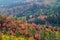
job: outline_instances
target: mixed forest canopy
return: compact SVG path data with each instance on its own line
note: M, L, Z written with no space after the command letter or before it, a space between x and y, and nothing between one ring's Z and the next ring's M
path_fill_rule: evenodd
M9 1L7 0L7 1L1 0L0 3L1 6L0 6L0 14L8 15L8 16L11 16L11 17L16 16L18 18L27 20L30 24L32 22L36 23L36 24L46 24L46 21L47 21L47 25L49 23L50 26L50 24L54 26L60 26L60 21L59 20L60 20L60 16L59 15L60 15L60 1L59 0L30 0L30 1L29 0L17 0L18 1L14 0L13 1L11 0ZM43 20L41 20L41 16L43 16L44 18ZM30 18L30 15L32 18ZM4 3L3 2L4 2ZM9 2L9 3L8 2ZM18 3L17 3L18 2ZM7 3L8 3L8 4ZM42 14L43 14L43 15ZM39 17L40 17L40 18ZM46 18L47 17L47 18ZM38 20L38 21L37 21Z
M60 40L60 0L0 0L0 40Z

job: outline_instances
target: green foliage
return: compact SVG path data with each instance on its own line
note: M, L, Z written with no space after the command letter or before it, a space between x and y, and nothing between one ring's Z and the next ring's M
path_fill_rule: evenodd
M17 19L17 16L13 16L13 19Z
M17 17L22 20L26 20L26 16L21 16L23 17Z
M16 32L15 36L18 37L22 36L21 35L20 32Z
M56 35L56 40L60 40L60 33L58 31Z
M48 40L56 40L55 34L52 32L48 32L47 36L46 36Z
M2 36L2 40L12 40L11 36L3 35Z
M24 40L28 40L28 37L24 36Z
M6 33L6 28L4 26L3 31L4 36Z
M30 28L29 31L30 34L33 35L34 35L35 31L35 29Z

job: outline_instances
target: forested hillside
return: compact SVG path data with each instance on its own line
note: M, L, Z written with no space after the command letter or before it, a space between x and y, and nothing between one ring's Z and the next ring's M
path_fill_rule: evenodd
M60 40L60 0L0 0L0 40Z
M59 0L35 0L35 1L34 0L30 0L30 1L29 0L25 0L25 1L23 0L23 1L20 0L20 1L16 1L14 0L12 1L12 3L11 3L11 0L10 1L8 4L6 3L7 1L3 3L2 3L3 2L3 0L1 1L0 5L2 5L0 6L0 14L8 15L8 16L11 16L11 17L16 16L17 18L19 18L19 19L24 19L27 20L30 24L32 22L37 24L49 24L49 25L53 25L53 26L60 26L60 21L59 20L60 20L59 14L60 15L60 1ZM4 5L4 3L9 6L3 6ZM43 20L41 19L43 15ZM16 2L15 4L14 2ZM39 20L37 21L37 20ZM18 2L18 3L17 3ZM2 6L2 7L1 6ZM46 22L47 22L47 23Z
M38 24L40 25L38 25L34 23L29 23L25 20L21 20L17 18L13 17L13 18L9 16L1 15L0 16L0 40L60 40L60 27L54 26L55 27L48 25L49 26L45 25Z

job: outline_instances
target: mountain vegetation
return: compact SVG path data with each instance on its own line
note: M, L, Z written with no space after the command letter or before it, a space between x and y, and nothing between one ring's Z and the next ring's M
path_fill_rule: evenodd
M60 0L0 0L0 40L60 40Z
M34 23L27 23L27 21L18 19L19 18L13 18L15 17L12 18L9 16L0 15L0 40L60 40L60 27L54 27L47 25L49 26L45 25L39 25L41 24L38 25Z
M25 4L20 6L21 3L17 4L15 4L15 7L13 3L13 5L14 7L10 6L12 7L8 6L11 8L6 7L8 8L4 8L0 10L0 14L2 14L10 16L15 16L21 19L23 19L21 18L25 19L30 23L33 22L37 24L43 24L41 23L45 24L46 21L50 24L48 25L52 24L50 25L56 26L60 26L60 20L59 22L60 18L59 16L60 14L60 1L59 0L55 0L54 2L54 0L49 2L48 0L49 3L47 4L48 3L45 4L46 1L47 3L47 0L44 1L44 0L39 1L40 0L34 1L27 2L26 6L25 3L23 3ZM38 18L42 16L46 17L48 17L43 20L42 20ZM40 14L44 13L43 14L43 15ZM29 17L32 16L32 18ZM38 20L38 21L37 22L37 20ZM31 22L29 22L29 21L30 21ZM41 21L41 22L40 23L40 21Z

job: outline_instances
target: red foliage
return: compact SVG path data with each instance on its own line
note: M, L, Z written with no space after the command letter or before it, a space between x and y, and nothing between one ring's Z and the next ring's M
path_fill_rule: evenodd
M7 23L3 23L3 25L1 26L6 27L7 25Z
M40 35L37 31L35 34L35 38L38 39L40 38Z
M31 27L35 29L37 26L35 23L33 23L29 25Z
M29 34L28 29L25 29L23 33L26 35L28 35Z

